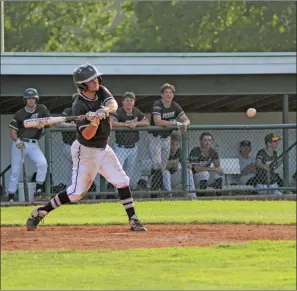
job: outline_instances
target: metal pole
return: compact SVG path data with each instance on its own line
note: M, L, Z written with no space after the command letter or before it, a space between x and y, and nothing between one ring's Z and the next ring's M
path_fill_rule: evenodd
M49 129L47 128L45 128L45 156L48 163L48 167L46 176L45 187L45 191L47 195L50 195L51 193L51 179L50 179L52 167L51 152L51 133Z
M287 151L289 144L289 134L288 129L284 128L283 131L283 150L284 154L283 159L283 173L284 183L284 187L288 187L289 185L289 156L287 152ZM283 99L283 124L285 124L289 122L289 117L288 119L289 111L289 98L288 94L284 94ZM283 192L286 193L286 191Z
M0 49L2 54L5 50L4 39L4 34L5 30L4 25L4 1L0 1L0 9L1 25L0 23L1 27L1 33L0 31L1 36L0 40L1 42L1 46Z
M185 194L186 195L188 191L188 179L187 175L188 159L189 138L189 133L187 130L182 136L182 150L181 154L182 166L182 180L183 190Z

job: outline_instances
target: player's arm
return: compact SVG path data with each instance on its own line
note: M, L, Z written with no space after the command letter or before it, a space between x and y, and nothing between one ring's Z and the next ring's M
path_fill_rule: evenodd
M24 147L24 142L18 137L17 132L19 129L19 123L17 113L16 113L11 122L9 126L10 128L10 135L13 140L14 142L15 140L16 145L19 149L23 149Z
M162 126L166 127L167 126L171 126L175 125L175 123L170 121L164 120L161 119L161 115L155 114L153 114L153 119L156 126Z
M116 112L118 108L118 104L111 93L106 87L102 86L100 86L99 91L100 95L102 96L103 106L105 106L108 111L108 113L114 113Z
M82 130L82 134L85 139L88 140L92 139L95 135L97 131L98 127L100 123L100 119L97 126L97 124L93 124L91 123Z
M179 121L182 122L187 128L190 124L190 121L186 114L183 112L178 118Z
M17 132L19 130L18 113L16 113L13 117L9 125L10 129L10 134L11 138L15 141L18 139Z
M88 140L92 139L95 135L97 130L100 123L100 119L94 116L91 117L91 116L84 119L76 121L76 125L78 129L86 140ZM87 114L87 109L82 106L84 105L78 102L75 102L72 107L73 114L76 115L82 115Z
M110 119L112 127L128 127L128 123L122 122L119 121L119 117L117 113L118 112L115 112L110 115Z
M269 169L269 165L267 164L265 164L261 161L263 161L263 154L264 154L262 150L260 150L257 154L256 158L255 167L259 169L263 169L267 170Z
M10 133L10 135L14 142L15 141L18 139L17 132L15 129L11 128Z
M149 126L149 122L148 120L141 111L137 109L138 113L138 121L136 122L136 126Z
M112 113L116 112L117 108L118 110L118 105L115 99L111 99L109 100L105 103L105 107L107 108L109 113Z

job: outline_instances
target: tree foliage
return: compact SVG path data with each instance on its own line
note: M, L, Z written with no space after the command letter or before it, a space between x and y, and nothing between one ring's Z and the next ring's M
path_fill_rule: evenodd
M213 52L296 51L296 2L281 1L277 2L231 1L135 1L118 0L105 2L90 2L86 1L74 2L37 2L33 1L23 2L5 2L5 45L6 51L45 51L68 52Z

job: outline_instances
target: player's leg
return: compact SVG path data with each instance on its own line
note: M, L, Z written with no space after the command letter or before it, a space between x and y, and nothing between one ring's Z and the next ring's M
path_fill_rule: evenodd
M15 143L14 141L12 145L11 156L11 173L8 186L8 199L13 202L17 189L17 185L19 181L19 178L22 167L22 157L21 150L16 147ZM24 154L26 154L26 149L24 149Z
M149 134L148 137L149 141L148 146L149 151L153 166L153 169L158 170L156 169L161 169L161 147L160 136L156 136L155 138L152 134Z
M48 165L45 157L38 144L36 143L26 143L27 152L28 156L35 164L37 169L36 180L36 195L40 195L43 191L44 184L46 177L47 169Z
M198 197L196 196L195 185L192 170L188 169L187 170L187 187L188 195L193 198L194 198ZM176 187L182 184L182 169L179 169L171 175L172 187Z
M197 173L196 173L192 176L194 176L194 180L196 188L203 190L207 189L208 183L208 181L210 177L210 175L208 171L202 171Z
M101 152L101 157L96 149L92 149L82 146L77 140L73 144L71 149L72 153L73 162L72 181L72 185L65 190L61 191L44 206L35 208L32 212L31 215L27 221L27 230L35 230L40 222L48 213L62 205L68 203L77 201L84 197L91 185L97 173L97 170L99 166L100 160L104 154L103 149Z
M138 148L137 144L134 148L128 149L126 150L128 150L126 162L126 167L123 168L130 179L130 184L132 189L135 189L137 185L138 177L138 173L140 169L137 169L138 157Z
M167 191L171 192L172 190L172 183L171 178L172 176L168 170L165 170L162 172L163 186L165 190L166 191Z
M131 230L136 231L146 231L146 228L142 224L137 217L135 212L134 203L129 185L129 178L126 174L122 168L118 159L111 147L107 145L104 157L101 161L99 169L99 173L104 176L106 180L117 188L118 193L122 204L126 211L129 221L131 228Z

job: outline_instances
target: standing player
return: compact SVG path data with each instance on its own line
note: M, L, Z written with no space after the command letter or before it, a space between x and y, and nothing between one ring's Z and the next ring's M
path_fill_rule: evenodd
M114 147L114 151L117 156L119 160L121 165L129 177L131 182L132 189L135 189L137 185L137 177L135 177L135 172L138 156L138 147L137 143L139 140L139 131L128 132L124 132L116 131L115 133L116 143ZM132 92L124 92L122 99L122 103L123 107L119 108L116 112L110 115L111 119L111 123L113 127L125 127L134 128L138 126L148 126L149 124L148 120L138 108L134 106L135 104L135 94Z
M175 90L174 86L170 84L166 83L161 88L161 99L154 102L152 109L151 118L151 126L162 126L167 127L177 125L179 129L182 133L186 130L190 122L188 118L182 109L177 103L173 101ZM171 140L170 137L172 131L167 131L161 132L149 132L149 150L153 164L153 168L152 173L155 181L161 180L164 185L164 176L163 174L166 169L166 167L170 153ZM153 185L153 189L159 188Z
M65 190L60 192L44 206L35 208L27 221L27 229L32 231L35 230L40 222L48 213L62 205L82 199L90 187L95 177L98 172L105 177L107 181L114 185L118 189L119 196L128 216L130 226L132 231L147 231L138 219L135 213L134 205L132 195L129 186L129 178L123 170L115 154L108 144L108 140L111 130L110 120L108 114L116 111L118 107L117 103L108 89L101 85L102 76L93 65L87 64L85 65L80 65L73 73L74 82L79 91L72 107L74 115L82 115L86 114L86 119L76 122L78 133L78 138L72 145L71 150L73 162L72 185Z
M47 162L39 146L38 142L41 136L44 125L41 121L37 126L39 128L24 128L23 122L27 119L36 118L48 117L51 115L45 105L37 104L39 97L37 90L33 88L29 88L25 90L23 97L25 102L25 107L16 112L9 126L11 128L10 135L13 140L11 155L11 174L8 187L9 200L13 201L16 192L20 174L22 167L22 150L25 157L28 156L36 165L37 169L36 182L36 191L35 195L38 196L42 194L43 190L43 185L46 177L47 169Z

